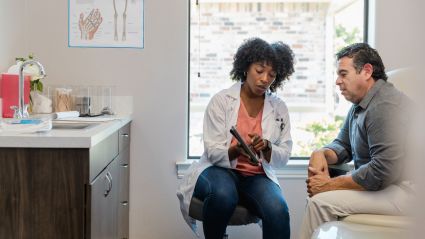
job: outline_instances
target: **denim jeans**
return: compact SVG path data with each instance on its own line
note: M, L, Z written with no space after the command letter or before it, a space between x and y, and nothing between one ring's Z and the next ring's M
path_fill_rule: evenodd
M252 213L257 216L262 220L263 232L263 239L273 239L275 238L290 239L290 229L288 208L285 200L278 185L271 180L264 174L252 176L244 176L234 170L215 166L211 166L202 172L197 181L193 195L199 199L204 201L203 212L203 226L204 234L206 239L222 239L224 235L227 225L237 205L240 204L244 206Z

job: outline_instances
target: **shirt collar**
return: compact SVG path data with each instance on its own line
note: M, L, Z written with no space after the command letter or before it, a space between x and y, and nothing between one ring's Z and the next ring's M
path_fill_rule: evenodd
M378 79L372 87L366 94L364 98L362 99L358 105L359 106L364 109L366 109L369 104L378 91L380 90L385 83L385 81L381 79Z

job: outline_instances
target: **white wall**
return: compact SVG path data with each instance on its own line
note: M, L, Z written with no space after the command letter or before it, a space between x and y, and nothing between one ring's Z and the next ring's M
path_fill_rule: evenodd
M15 57L26 56L28 51L28 42L24 39L25 35L25 30L27 26L25 22L26 18L24 14L26 11L26 5L24 1L16 1L0 0L0 72L6 71L10 65L14 62ZM17 14L22 13L21 16Z
M371 0L376 2L376 7L375 46L382 58L387 70L391 70L402 67L417 65L419 60L423 62L425 35L425 25L424 27L425 18L423 10L425 9L425 2L421 0L407 0L403 1L397 0Z
M29 5L25 17L28 28L26 35L29 48L44 65L48 75L47 84L94 85L103 84L116 86L117 95L134 96L134 114L132 128L130 204L130 238L190 238L191 234L181 217L176 194L177 180L175 166L175 162L185 157L186 153L187 84L188 34L188 4L186 0L144 0L145 26L145 49L140 49L68 48L67 34L68 18L68 1L46 0L39 1L25 0L15 0ZM10 19L4 19L0 15L0 22Z
M188 0L145 0L145 49L102 49L84 48L80 49L67 47L67 1L47 0L38 1L26 0L0 0L0 70L4 70L12 63L15 56L34 52L36 56L45 66L48 76L45 82L51 84L94 85L116 85L117 95L134 96L134 118L132 128L131 160L130 225L131 238L194 238L181 217L175 191L177 184L175 162L186 157L187 96L188 22ZM406 51L412 49L409 36L415 35L417 29L423 29L423 22L411 18L411 12L418 13L421 0L400 1L394 0L377 0L377 9L376 46L380 52L389 70L406 65L410 61ZM305 188L304 179L281 180L290 207L293 239L297 233L304 209ZM259 238L260 233L256 225L248 227L236 227L229 230L231 238Z

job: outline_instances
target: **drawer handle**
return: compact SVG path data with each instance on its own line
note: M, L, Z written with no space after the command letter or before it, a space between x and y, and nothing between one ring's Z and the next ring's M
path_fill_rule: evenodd
M122 164L121 167L126 168L128 168L128 164Z
M104 197L107 197L112 188L112 176L109 171L108 173L107 171L105 178L106 178L108 182L108 186L106 190L105 188Z
M129 136L129 134L125 133L120 135L123 137L128 138Z
M127 206L128 205L128 201L124 201L120 203L124 206Z

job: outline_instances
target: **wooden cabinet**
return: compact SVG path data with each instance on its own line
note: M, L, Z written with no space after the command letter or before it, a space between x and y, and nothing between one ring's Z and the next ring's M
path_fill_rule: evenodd
M43 239L47 238L78 239L105 239L128 238L129 202L129 164L130 123L90 148L0 148L0 238L20 238Z

